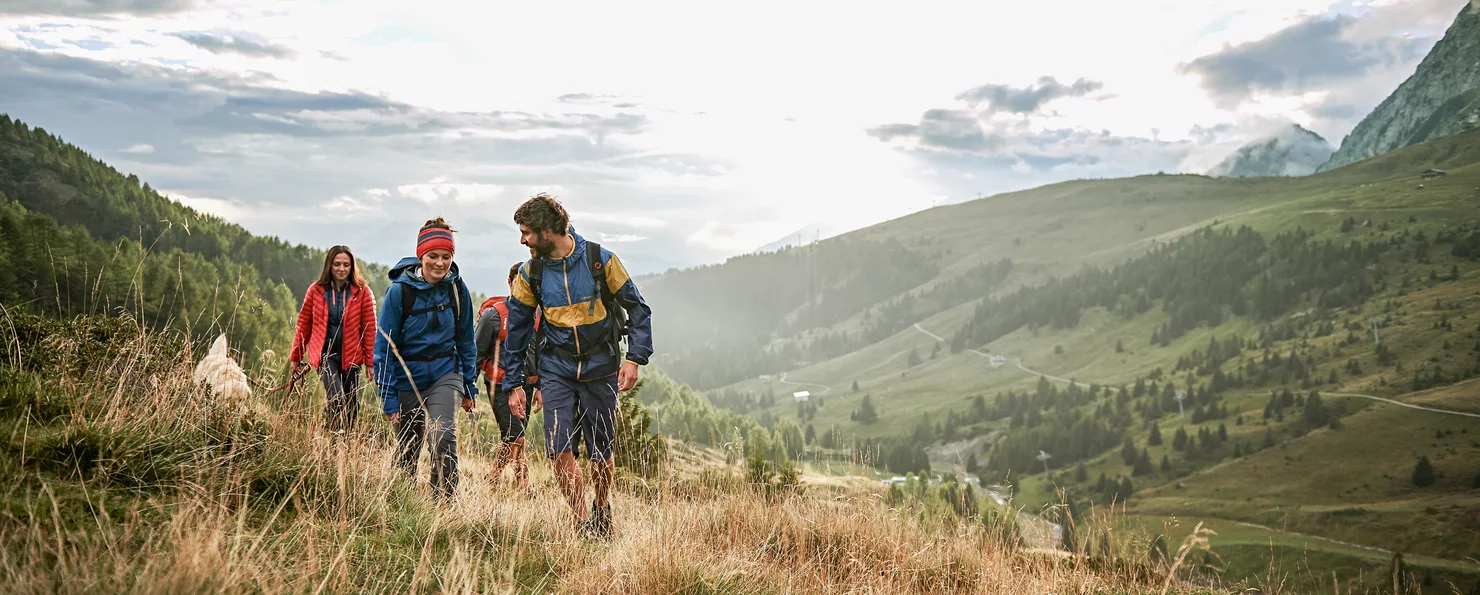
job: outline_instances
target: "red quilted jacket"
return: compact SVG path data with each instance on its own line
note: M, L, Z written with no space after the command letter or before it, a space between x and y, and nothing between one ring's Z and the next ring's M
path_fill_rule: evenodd
M352 288L349 301L345 306L342 325L344 335L341 367L346 370L354 366L372 366L376 328L376 314L377 310L373 293L368 287L358 286ZM322 287L315 283L306 291L304 302L299 314L293 343L289 359L295 363L303 361L305 350L310 365L317 370L323 352L327 327L327 305Z

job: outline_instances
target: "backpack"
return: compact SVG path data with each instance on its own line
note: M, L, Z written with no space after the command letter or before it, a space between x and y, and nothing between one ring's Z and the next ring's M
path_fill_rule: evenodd
M604 264L601 260L601 244L587 240L585 253L588 269L598 289L601 302L611 320L610 333L600 346L609 346L619 357L621 341L629 334L629 323L625 309L614 306L614 296L607 285ZM537 308L542 305L541 289L542 285L543 258L538 257L531 259L528 271L529 283ZM577 361L585 361L589 359L590 352L578 354L560 346L550 347Z
M401 285L401 318L400 323L403 329L408 316L430 312L439 312L446 309L451 308L454 314L454 327L455 337L460 333L461 325L461 313L459 291L463 289L463 283L461 277L456 277L455 286L449 289L451 300L434 306L412 309L420 289L408 283ZM431 355L409 356L402 355L402 359L409 361L432 361L453 355L457 352L455 342L447 351Z
M485 300L478 311L479 318L488 308L493 308L499 313L501 325L495 340L498 345L505 342L508 332L508 309L506 296L493 296ZM484 361L482 370L486 377L490 379L497 386L504 378L504 370L494 361ZM537 308L535 315L533 333L530 345L538 345L541 317L540 312ZM527 368L527 376L533 377L537 376L537 368ZM532 360L530 356L527 360L527 367Z

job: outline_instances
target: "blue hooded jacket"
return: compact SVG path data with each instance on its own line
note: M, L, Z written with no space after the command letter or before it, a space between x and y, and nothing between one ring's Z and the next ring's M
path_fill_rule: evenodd
M619 371L622 357L603 344L613 323L600 299L600 294L588 266L586 254L588 243L570 227L575 243L574 252L564 259L543 259L541 294L543 313L542 331L546 345L539 358L539 376L553 375L581 382L611 377ZM603 247L600 256L609 290L613 295L613 305L626 310L630 326L626 359L645 366L653 352L650 309L617 256ZM532 261L526 261L514 279L507 305L509 319L501 366L506 371L501 390L508 391L525 384L524 355L533 331L534 295L530 286L529 268ZM587 358L581 361L549 348L552 344Z
M420 274L420 259L405 257L388 272L391 283L382 299L374 348L374 374L385 414L400 411L398 392L413 390L413 381L418 391L428 389L439 377L455 371L463 376L465 397L475 399L477 370L475 364L474 305L466 285L460 282L457 263L451 263L447 277L435 284L430 284ZM408 316L402 325L402 294L404 286L418 289L412 311L444 306L442 309L422 312ZM461 325L455 325L454 306L461 311Z

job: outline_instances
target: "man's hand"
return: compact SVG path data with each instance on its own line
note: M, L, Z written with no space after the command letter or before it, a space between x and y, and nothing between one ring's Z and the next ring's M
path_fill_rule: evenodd
M301 360L296 362L292 362L290 373L290 377L297 376L299 372L305 365Z
M639 367L637 363L630 360L625 360L620 369L618 377L618 391L624 391L631 390L637 382L639 377Z
M511 414L521 420L526 418L525 406L526 397L525 392L523 387L518 387L509 392L508 396Z
M464 411L471 412L473 411L475 404L473 398L463 397L461 403L461 405Z
M392 424L395 425L399 424L400 420L400 412L394 412L386 415L387 420Z
M530 413L533 414L539 413L542 409L543 401L542 390L536 388L534 395Z

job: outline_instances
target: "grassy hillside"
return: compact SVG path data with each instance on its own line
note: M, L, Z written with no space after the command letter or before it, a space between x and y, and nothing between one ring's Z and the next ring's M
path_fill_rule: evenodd
M118 171L51 134L0 114L0 304L12 308L62 315L127 312L155 328L188 330L206 344L218 333L227 332L234 344L252 355L285 342L306 288L316 280L323 264L324 250L253 235L239 226L195 211L156 193L147 183ZM361 261L361 272L379 296L387 285L385 266Z
M870 491L842 486L777 489L753 463L725 464L722 454L681 445L646 477L631 472L634 455L618 454L621 467L614 503L618 535L610 542L586 542L574 536L542 456L533 459L534 499L498 490L486 480L491 444L478 421L460 415L463 481L456 505L437 505L426 489L426 460L419 478L405 478L391 468L386 427L373 417L338 443L321 430L319 414L296 399L260 394L241 404L224 402L189 384L191 363L181 342L115 318L42 319L19 316L0 337L0 477L8 487L0 504L0 559L9 592L545 592L700 593L845 592L940 593L1145 592L1159 587L1173 571L1172 592L1207 592L1208 578L1184 572L1127 542L1117 556L1071 557L1020 547L997 513L916 483L881 500ZM643 410L627 400L624 419Z
M1426 143L1329 172L1302 178L1209 179L1196 176L1160 176L1066 183L937 209L850 234L850 239L914 238L956 258L960 265L939 264L943 276L1002 256L1014 262L1009 282L969 302L941 309L853 352L709 391L711 400L769 420L791 418L855 445L861 440L934 453L933 470L965 465L972 454L985 481L1008 481L1022 503L1055 503L1064 489L1093 510L1115 495L1099 487L1099 477L1133 483L1129 512L1149 519L1233 523L1243 534L1211 541L1216 552L1225 545L1231 573L1251 573L1272 553L1238 545L1267 538L1284 547L1330 551L1312 560L1286 555L1289 572L1302 563L1350 584L1376 585L1372 563L1399 550L1413 563L1460 573L1465 587L1480 576L1471 520L1480 514L1480 444L1472 443L1477 418L1399 407L1351 393L1463 412L1480 412L1474 381L1480 367L1480 250L1480 137L1473 133ZM1233 234L1246 227L1263 238L1261 256L1220 262L1216 253L1188 258L1185 270L1164 254L1195 253L1200 233ZM1019 428L1007 417L982 418L973 412L977 395L990 412L1007 396L1043 395L1040 374L1052 377L1040 424ZM1065 435L1043 431L1074 420L1099 420L1116 439L1113 447L1081 456ZM1431 461L1440 480L1421 488L1412 485L1411 475L1420 455ZM1121 454L1125 439L1149 458L1151 470L1139 473ZM1116 389L1138 383L1154 385L1157 393L1120 400ZM1040 461L1003 464L1042 449L1054 455L1047 475ZM879 421L864 424L855 419L867 395ZM1170 444L1180 427L1197 447L1175 450ZM1188 418L1179 417L1174 392L1189 393ZM1417 175L1429 168L1446 169L1447 177L1423 182ZM1303 410L1313 390L1322 404L1311 418ZM1237 277L1245 262L1253 269L1230 289L1216 285ZM1272 394L1292 393L1265 418ZM813 393L805 406L789 398L796 389ZM985 354L1005 354L1008 364L993 368ZM1372 317L1380 320L1381 351L1373 342ZM1137 293L1156 293L1145 310L1137 307ZM1208 350L1216 340L1223 355L1210 363ZM1218 413L1192 422L1195 408ZM1004 331L976 335L983 324ZM1150 445L1153 425L1163 443ZM1072 395L1067 380L1085 384ZM1255 311L1261 298L1276 307ZM830 331L846 335L847 320ZM1136 266L1161 271L1146 277ZM814 445L813 457L831 452Z

